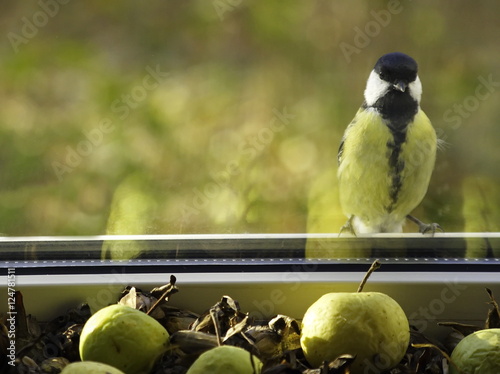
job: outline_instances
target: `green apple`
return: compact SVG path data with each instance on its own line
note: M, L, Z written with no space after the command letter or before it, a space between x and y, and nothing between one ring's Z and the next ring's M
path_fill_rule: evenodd
M190 367L186 374L205 374L209 373L226 374L259 374L263 365L261 361L249 352L241 348L233 346L220 346L209 350L200 355L196 361Z
M457 367L452 364L450 366L450 374L498 374L500 371L500 328L486 329L477 331L467 336L459 342L452 352L451 359Z
M405 354L409 344L410 330L406 315L398 303L386 294L375 292L358 292L354 293L329 293L324 295L311 305L306 312L302 321L301 345L308 362L315 367L319 367L324 360L330 361L343 354L357 355L351 368L353 374L362 373L376 373L393 367L399 363Z
M124 305L116 304L104 308L95 313L86 323L83 328L80 339L79 350L82 361L95 361L107 364L117 368L128 374L149 373L156 360L166 351L169 344L169 335L165 328L156 320L143 312Z
M61 374L125 374L121 371L111 366L101 363L89 361L82 361L80 362L75 362L68 365L62 370Z

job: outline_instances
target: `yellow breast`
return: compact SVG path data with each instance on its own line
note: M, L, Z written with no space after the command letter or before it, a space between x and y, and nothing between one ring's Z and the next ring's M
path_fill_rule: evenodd
M340 199L344 214L349 217L355 215L368 225L378 225L385 220L402 221L421 201L425 195L435 162L436 146L436 134L429 120L423 111L419 110L414 119L407 127L406 141L402 145L398 158L405 164L400 174L401 185L395 202L391 196L394 170L390 167L389 160L390 151L387 144L393 140L393 135L378 113L372 109L360 109L352 122L346 130L338 172Z

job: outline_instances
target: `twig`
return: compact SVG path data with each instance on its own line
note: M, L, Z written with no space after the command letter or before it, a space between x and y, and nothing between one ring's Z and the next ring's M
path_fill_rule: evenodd
M146 314L149 315L157 308L159 304L165 300L169 301L168 300L168 298L173 294L179 291L177 287L175 285L176 281L176 277L173 275L170 276L170 281L165 291L164 292L147 312Z

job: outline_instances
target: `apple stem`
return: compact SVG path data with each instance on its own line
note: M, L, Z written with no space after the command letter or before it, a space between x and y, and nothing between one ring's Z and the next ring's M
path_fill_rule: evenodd
M363 291L364 286L373 272L381 267L381 264L377 258L372 264L369 269L366 273L359 286L357 290L358 293Z

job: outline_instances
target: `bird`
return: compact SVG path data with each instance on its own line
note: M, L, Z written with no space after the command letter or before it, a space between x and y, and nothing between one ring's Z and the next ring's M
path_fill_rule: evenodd
M421 202L426 194L434 167L438 145L436 132L429 119L420 107L422 92L422 85L418 73L418 64L412 57L400 52L392 52L380 57L369 75L364 93L364 100L354 118L346 128L339 147L337 176L339 185L339 197L342 210L348 219L339 232L348 231L355 235L381 233L402 233L406 218L417 224L421 233L434 232L443 228L437 223L426 224L410 214Z

